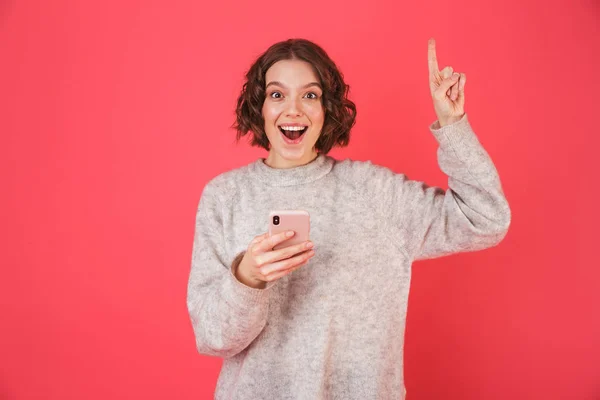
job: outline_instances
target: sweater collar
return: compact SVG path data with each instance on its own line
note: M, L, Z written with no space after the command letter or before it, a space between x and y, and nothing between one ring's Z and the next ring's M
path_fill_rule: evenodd
M331 171L335 160L331 157L321 153L317 157L309 163L291 168L274 168L265 164L265 158L260 158L252 164L252 173L257 176L259 180L271 186L292 186L311 182L321 178Z

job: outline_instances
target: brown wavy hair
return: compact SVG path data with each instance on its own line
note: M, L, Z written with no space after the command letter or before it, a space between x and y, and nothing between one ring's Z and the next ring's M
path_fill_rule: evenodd
M343 147L348 145L350 137L350 132L355 123L356 113L356 105L348 98L349 86L344 82L343 75L334 62L320 46L306 39L288 39L271 46L255 61L246 74L246 80L237 101L236 120L232 127L237 131L236 140L238 141L249 132L253 133L251 145L261 147L268 150L270 144L264 129L264 119L262 113L262 107L266 97L265 82L266 72L272 65L281 60L302 60L311 64L319 80L323 90L321 101L325 112L325 118L321 133L315 145L316 151L326 154L335 146Z

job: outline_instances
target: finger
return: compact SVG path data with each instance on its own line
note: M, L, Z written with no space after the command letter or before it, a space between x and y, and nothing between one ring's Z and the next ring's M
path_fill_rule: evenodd
M450 78L453 74L453 69L451 66L447 66L440 71L440 75L442 79L446 79Z
M464 89L466 80L466 76L465 74L461 74L458 90L458 105L464 109L465 99L465 93Z
M254 246L254 254L257 254L272 250L274 246L284 241L289 239L294 236L295 232L293 231L284 231L271 236L267 236L265 239Z
M255 237L250 243L250 245L258 243L265 239L268 235L268 232L261 235Z
M288 274L294 271L307 264L308 264L309 260L307 260L294 267L287 269L283 271L280 271L268 276L266 279L269 281L273 281L279 279Z
M306 241L299 244L289 246L276 250L269 251L261 254L256 257L257 265L264 265L287 259L300 253L309 250L313 247L313 243L310 241Z
M430 76L434 76L435 74L439 72L439 70L436 53L436 43L434 38L430 38L428 42L428 64Z
M454 73L458 75L458 76L454 78L456 82L451 88L451 93L450 97L452 101L456 101L458 97L458 88L460 84L460 74Z
M459 94L460 96L464 96L464 89L466 82L466 75L465 73L461 73L460 80L459 89L458 87Z
M447 79L451 77L453 73L453 68L450 66L448 66L444 68L439 72L439 79L442 83L445 79ZM452 94L449 88L446 93L448 97ZM438 83L436 88L434 88L434 90L438 90L440 83Z
M456 74L451 77L447 79L445 79L441 82L440 86L436 92L439 96L439 93L443 93L442 97L452 92L449 91L452 86L457 83L458 74Z
M307 260L311 258L315 254L314 250L308 251L288 259L272 263L260 268L260 272L267 278L270 274L276 271L282 271L294 267Z
M279 279L284 276L294 271L307 264L311 260L306 260L290 268L276 271L263 278L267 281L273 281Z

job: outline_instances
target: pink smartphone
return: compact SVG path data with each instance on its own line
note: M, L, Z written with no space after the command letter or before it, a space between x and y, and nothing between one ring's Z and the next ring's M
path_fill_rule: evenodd
M291 230L295 231L295 235L291 238L285 241L280 243L273 248L275 250L304 242L309 240L310 228L310 217L308 212L303 210L276 210L269 213L269 235L271 236L284 231Z

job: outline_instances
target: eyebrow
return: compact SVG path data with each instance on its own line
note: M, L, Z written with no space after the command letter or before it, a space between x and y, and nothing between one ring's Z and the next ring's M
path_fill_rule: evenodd
M312 86L316 86L320 88L322 91L322 89L321 85L317 82L311 82L301 87L301 89L304 89ZM276 85L282 87L286 87L285 85L278 81L272 81L267 84L266 87L267 88L272 85Z

